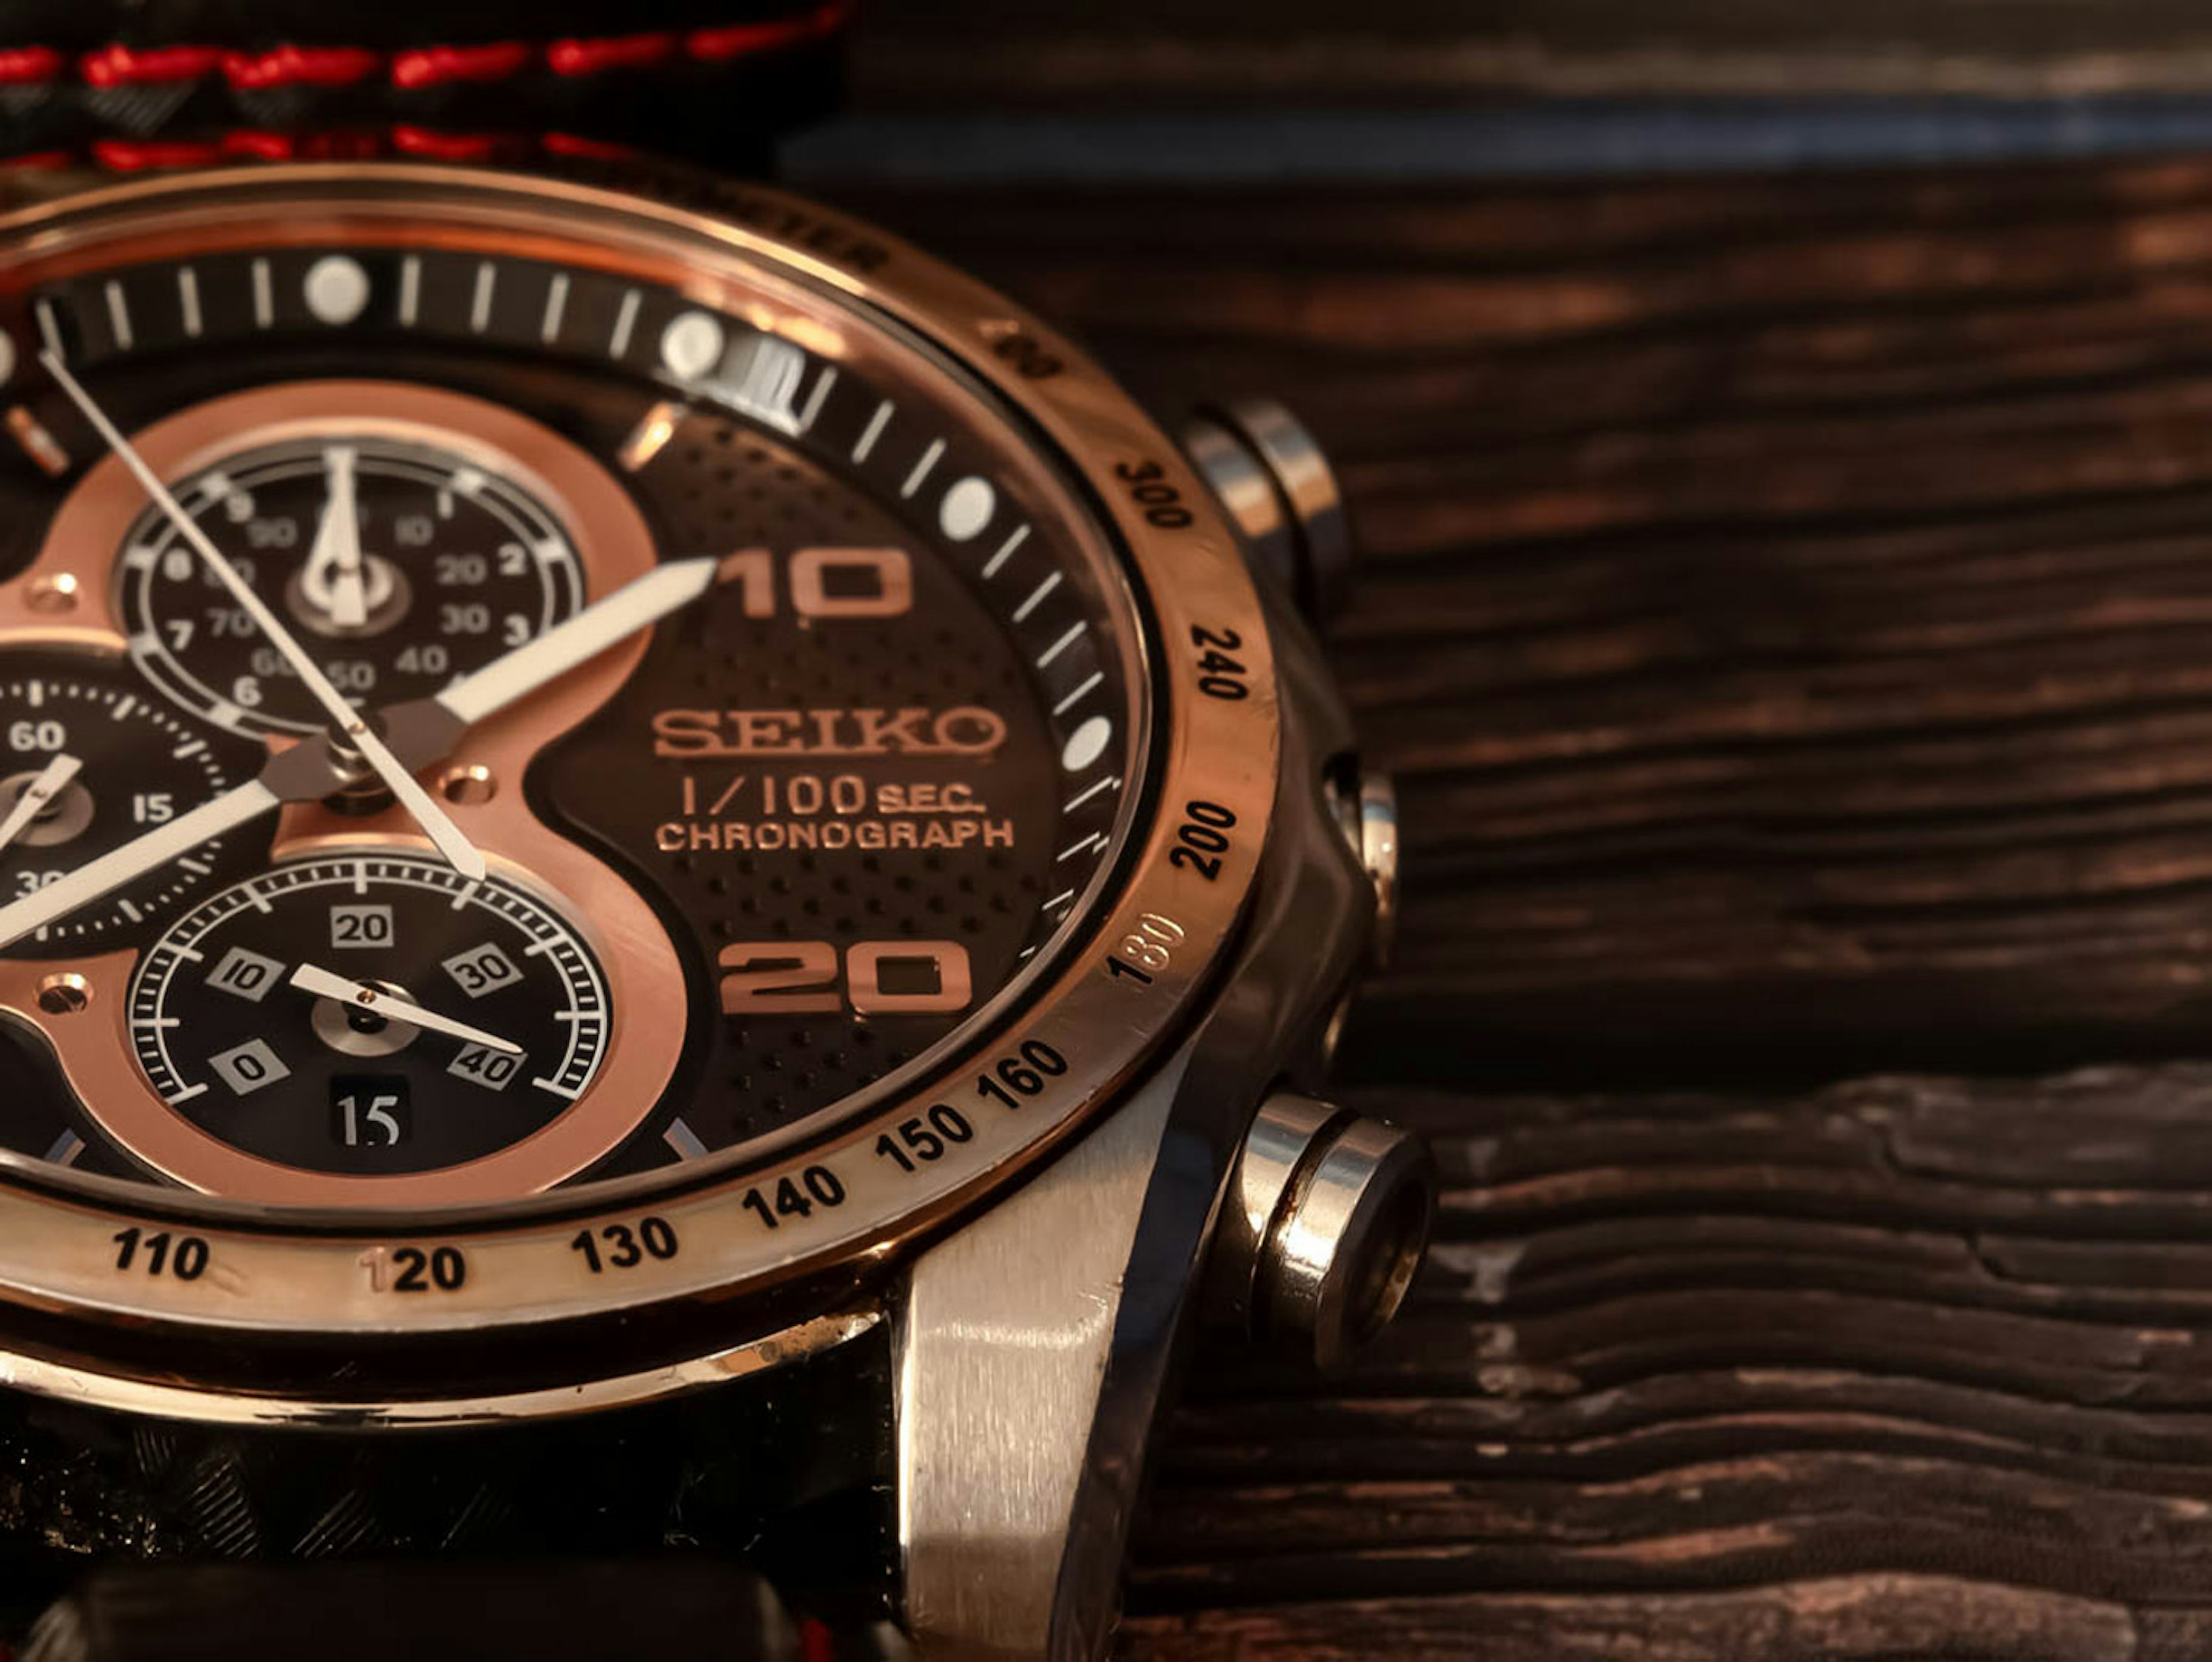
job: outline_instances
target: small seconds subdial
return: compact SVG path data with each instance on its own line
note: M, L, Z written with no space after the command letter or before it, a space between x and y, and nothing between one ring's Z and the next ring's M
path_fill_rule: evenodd
M252 775L262 760L262 747L228 735L203 731L147 691L125 664L112 658L57 652L0 656L0 901L14 901L180 816ZM227 854L223 843L210 842L185 854L100 903L77 911L5 949L5 956L35 957L102 950L128 944L136 932L193 894L220 882Z
M138 1060L159 1095L201 1128L240 1150L298 1170L365 1175L439 1171L493 1155L538 1131L581 1097L599 1070L611 1030L606 977L587 945L551 905L501 876L472 884L430 856L364 849L337 852L284 864L219 893L184 917L145 955L129 992L129 1026Z
M297 628L332 683L358 704L384 705L428 695L573 614L583 598L581 565L562 520L520 483L436 443L362 434L289 440L246 449L179 482L177 500L262 597ZM256 736L312 734L327 725L323 711L163 518L149 513L134 528L120 556L118 587L133 657L146 676L183 707L228 731Z

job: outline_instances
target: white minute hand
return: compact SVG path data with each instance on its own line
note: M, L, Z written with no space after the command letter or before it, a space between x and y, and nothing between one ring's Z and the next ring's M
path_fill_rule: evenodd
M321 705L344 743L360 754L455 870L471 880L481 880L488 870L483 858L418 782L219 551L147 464L52 351L40 354L41 363L238 606L244 610Z

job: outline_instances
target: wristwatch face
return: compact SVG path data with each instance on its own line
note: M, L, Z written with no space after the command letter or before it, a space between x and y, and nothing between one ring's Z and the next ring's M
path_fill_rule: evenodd
M1176 1021L1232 926L1265 832L1275 747L1266 635L1224 530L1167 446L1064 343L987 293L845 221L759 192L696 216L577 186L420 169L278 169L131 186L16 217L0 258L0 1283L57 1301L222 1328L466 1328L684 1300L876 1253L1007 1178L1096 1111Z

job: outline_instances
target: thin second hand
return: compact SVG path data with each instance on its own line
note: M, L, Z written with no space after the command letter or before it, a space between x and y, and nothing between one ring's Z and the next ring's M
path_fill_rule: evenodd
M42 351L40 361L242 610L248 615L326 712L347 745L358 751L412 816L449 864L464 877L480 882L489 872L484 859L349 702L326 677L255 591L243 580L122 434L104 414L54 354Z

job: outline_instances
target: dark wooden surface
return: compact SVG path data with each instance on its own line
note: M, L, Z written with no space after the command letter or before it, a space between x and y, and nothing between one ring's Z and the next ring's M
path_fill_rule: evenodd
M1767 97L1805 93L2075 95L2120 90L2191 92L2212 85L2212 17L2197 0L1856 0L1850 5L1787 3L1787 0L1390 0L1358 6L1332 0L1280 0L1263 9L1237 0L897 0L870 8L857 41L855 90L862 107L916 106L933 111L1176 102L1273 105L1288 97L1364 103L1505 92L1578 95L1711 94Z
M1148 1659L2174 1659L2212 1653L2212 161L2083 170L1330 195L847 196L1073 325L1162 409L1206 391L1277 391L1302 408L1340 459L1367 551L1365 582L1336 640L1372 754L1400 777L1411 875L1400 961L1369 998L1350 1060L1356 1099L1430 1128L1448 1174L1441 1245L1401 1330L1349 1381L1310 1389L1210 1367L1176 1423L1138 1553L1127 1654Z

